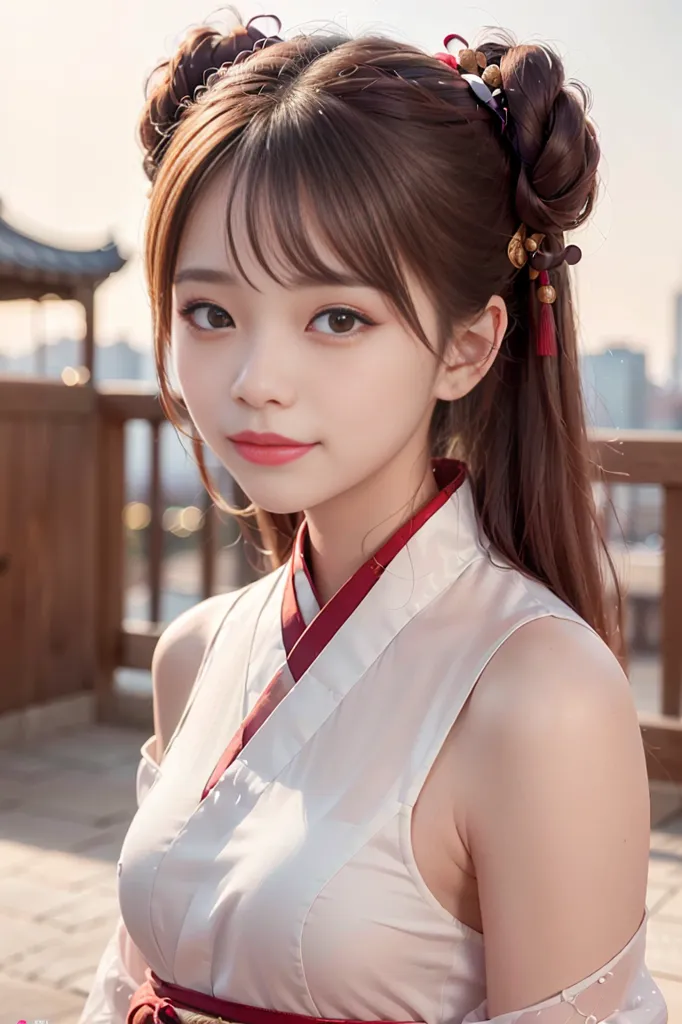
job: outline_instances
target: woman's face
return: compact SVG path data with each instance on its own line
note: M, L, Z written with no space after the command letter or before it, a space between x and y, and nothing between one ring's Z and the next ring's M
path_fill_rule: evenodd
M195 204L181 240L174 283L171 346L178 383L197 431L251 500L271 513L310 510L380 477L396 466L408 466L411 475L420 459L427 468L429 423L437 395L440 364L431 352L401 323L382 294L362 284L313 284L303 281L286 288L276 284L251 255L240 215L234 221L235 241L245 272L254 287L237 275L228 258L225 222L228 179L217 177ZM436 313L416 284L411 295L428 338L435 341ZM245 431L257 435L277 434L288 440L273 445L266 435L239 440Z

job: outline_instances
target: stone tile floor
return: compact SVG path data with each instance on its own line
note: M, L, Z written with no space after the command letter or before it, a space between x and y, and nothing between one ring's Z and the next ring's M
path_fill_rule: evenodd
M89 727L20 749L0 751L0 1024L46 1021L50 1024L76 1024L103 948L113 928L117 912L115 867L123 837L135 806L134 781L140 746L147 735L133 730ZM682 1024L682 797L659 791L652 793L652 836L648 903L651 915L648 937L648 965L668 1000L670 1024Z

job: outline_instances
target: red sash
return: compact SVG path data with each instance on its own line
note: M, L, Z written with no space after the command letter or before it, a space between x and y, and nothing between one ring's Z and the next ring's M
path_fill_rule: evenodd
M147 972L148 980L132 997L125 1024L176 1024L180 1020L175 1009L184 1009L217 1017L236 1024L365 1024L359 1021L319 1018L246 1005L224 1000L183 988L174 984L162 981L151 970ZM415 1022L395 1022L395 1024L415 1024Z

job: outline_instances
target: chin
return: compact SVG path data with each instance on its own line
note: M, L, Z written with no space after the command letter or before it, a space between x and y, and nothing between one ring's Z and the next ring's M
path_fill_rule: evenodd
M272 514L296 514L314 509L333 501L356 483L355 478L348 482L346 468L331 464L328 460L318 460L313 452L296 461L279 466L261 466L249 463L235 456L234 452L221 452L229 457L219 459L246 496L257 507Z
M234 466L227 468L250 501L259 508L274 514L295 514L305 511L310 511L335 499L343 492L343 488L339 488L339 480L325 481L320 475L309 471L287 477L285 473L278 477L277 471L259 472L235 472Z
M277 471L268 470L267 475L273 474L270 480L264 479L266 473L235 470L235 466L227 466L228 470L249 500L260 509L275 514L296 514L311 506L307 498L312 497L312 488L306 487L304 481L277 479Z
M260 509L268 513L285 515L288 514L297 514L303 511L306 506L300 502L281 494L275 495L268 492L262 494L256 493L252 494L248 494L249 499Z

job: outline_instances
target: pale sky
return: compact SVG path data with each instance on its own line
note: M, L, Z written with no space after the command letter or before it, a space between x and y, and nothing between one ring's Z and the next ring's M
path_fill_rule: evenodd
M647 351L653 379L665 380L673 344L673 293L682 288L682 86L679 57L682 47L682 4L677 0L563 0L488 0L480 5L433 0L427 4L397 0L348 0L343 6L302 0L281 0L277 5L237 3L245 19L257 13L277 13L286 35L331 21L355 34L377 30L436 52L449 31L472 38L483 25L500 25L513 31L520 41L548 41L562 52L569 76L585 81L594 95L593 115L601 134L603 192L592 226L575 235L585 254L577 270L581 337L587 350L622 340ZM130 259L128 266L98 290L98 339L105 344L123 337L141 349L151 345L149 311L139 257L147 192L134 132L142 101L144 79L159 59L169 55L183 31L211 16L220 7L216 0L5 0L0 7L0 194L8 220L51 241L73 247L99 245L111 234ZM0 349L16 352L31 346L31 304L0 304ZM48 340L82 332L79 307L51 302L43 319Z

